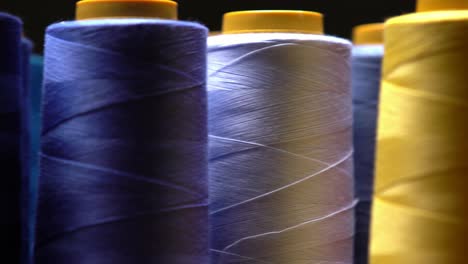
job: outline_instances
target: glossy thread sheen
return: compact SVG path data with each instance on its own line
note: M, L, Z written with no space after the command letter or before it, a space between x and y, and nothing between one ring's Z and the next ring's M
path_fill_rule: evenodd
M21 231L21 221L20 217L21 213L20 204L21 175L20 154L20 124L19 93L22 85L21 74L21 56L20 51L21 23L19 19L10 15L4 13L0 13L0 123L0 160L2 180L0 186L0 207L2 211L0 219L0 245L2 245L2 258L9 263L20 263Z
M359 202L356 208L356 231L354 247L354 264L368 264L368 251L371 203L373 190L375 149L380 83L383 49L383 45L363 45L354 47L351 60L352 74L353 112L354 119L353 132L353 137L355 154L354 160L355 194Z
M468 74L468 10L462 11L432 12L407 15L391 19L386 23L385 34L385 52L382 77L381 102L379 113L378 142L376 165L376 176L372 215L371 264L412 264L416 263L435 264L443 263L458 264L466 264L466 255L468 231L468 179L467 175L468 129Z
M350 45L347 41L330 37L300 34L264 34L220 35L209 39L209 87L210 183L212 234L212 264L231 263L352 263L352 250L354 227L354 207L352 167L352 115L349 70Z
M48 28L46 38L41 151L41 168L38 216L35 251L36 264L102 264L155 263L194 264L207 263L208 246L207 141L206 90L206 28L197 24L164 20L136 19L113 19L58 23Z

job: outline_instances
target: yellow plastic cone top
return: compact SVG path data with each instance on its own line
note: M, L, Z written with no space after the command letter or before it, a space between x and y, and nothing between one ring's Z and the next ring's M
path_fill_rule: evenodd
M418 0L417 5L417 12L437 11L446 10L459 10L468 9L468 0Z
M323 18L322 14L314 12L304 11L269 10L268 10L262 11L242 11L226 13L223 19L223 34L250 33L272 32L299 33L323 34Z
M219 31L210 31L209 36L216 36L221 34L221 32Z
M375 23L371 24L368 24L360 25L354 28L353 33L353 41L355 45L368 45L383 44L384 28L384 24L382 23Z
M79 20L89 19L108 18L150 18L173 19L177 19L177 3L169 0L82 0L77 3L76 12L76 19Z

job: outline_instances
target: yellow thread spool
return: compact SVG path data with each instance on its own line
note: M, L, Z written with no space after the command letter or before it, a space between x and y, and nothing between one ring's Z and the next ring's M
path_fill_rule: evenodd
M466 263L466 243L468 232L468 163L466 157L468 150L468 73L468 10L417 13L390 19L385 25L385 42L386 52L384 61L376 167L376 181L373 211L371 249L371 264L459 264ZM424 10L431 9L427 1L420 1L420 8ZM448 1L452 3L459 2L464 4L468 1ZM449 9L457 9L452 5Z
M323 15L317 12L303 11L270 10L260 11L256 10L254 11L241 11L226 13L223 19L223 26L222 33L225 34L250 33L266 33L270 32L293 33L323 34Z
M382 23L373 23L371 24L365 24L357 26L353 29L353 43L356 45L379 45L383 44L383 34L384 24Z
M153 18L170 19L177 20L177 3L170 0L80 0L76 6L76 19L78 20L104 18Z

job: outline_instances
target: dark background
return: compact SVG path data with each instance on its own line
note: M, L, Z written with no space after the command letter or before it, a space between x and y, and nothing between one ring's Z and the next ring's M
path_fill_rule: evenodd
M201 22L206 25L212 30L219 30L223 13L231 11L261 9L293 9L315 11L325 14L325 26L327 34L349 38L353 26L364 23L379 22L393 16L414 11L415 5L415 0L223 0L178 0L179 6L179 15L181 19ZM73 19L76 0L0 0L0 10L9 12L22 18L25 25L25 34L36 43L36 52L42 52L44 30L49 24L60 21Z

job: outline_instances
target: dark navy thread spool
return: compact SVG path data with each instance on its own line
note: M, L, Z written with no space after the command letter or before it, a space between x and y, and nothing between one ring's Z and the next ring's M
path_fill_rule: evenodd
M31 257L30 252L30 247L32 240L32 235L33 227L31 223L33 217L31 213L32 205L31 203L32 199L30 191L31 189L32 155L31 143L32 127L30 126L32 110L31 105L30 74L30 59L33 47L33 43L28 38L22 38L21 43L21 73L22 85L20 91L19 101L21 117L21 138L20 142L21 148L21 199L21 236L22 240L21 245L21 253L22 263L28 264Z
M354 40L355 46L353 50L352 61L352 83L354 115L354 123L355 173L355 192L359 201L356 212L356 228L354 260L355 264L368 264L368 255L370 214L372 201L374 174L374 163L378 110L381 72L381 65L384 51L383 48L383 24L366 24L355 28L354 33Z
M0 185L0 208L2 208L2 214L0 218L0 246L2 246L2 258L9 263L19 263L20 259L21 229L20 218L21 213L20 206L21 171L20 158L20 130L19 93L22 85L21 74L21 66L20 43L22 28L21 21L17 18L8 14L0 13L0 34L1 38L0 43L0 163L2 167L2 182Z
M227 13L224 17L223 34L208 39L208 79L210 155L209 161L210 179L210 213L212 224L212 263L282 263L294 264L305 263L352 263L355 201L353 190L352 106L351 102L350 67L351 43L346 40L323 35L322 15L314 12L296 11L247 11Z
M78 3L77 18L85 20L55 24L47 29L46 38L41 147L41 168L35 254L35 264L92 264L171 263L192 264L208 263L207 123L206 108L206 45L207 29L200 24L155 18L176 18L176 3L171 1L85 1ZM113 19L93 19L110 16L119 16Z

